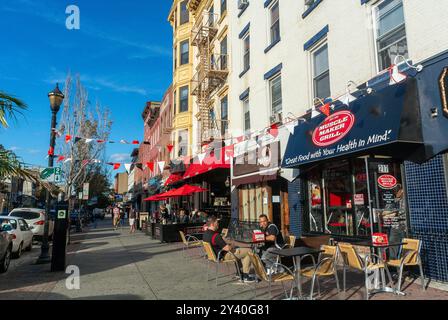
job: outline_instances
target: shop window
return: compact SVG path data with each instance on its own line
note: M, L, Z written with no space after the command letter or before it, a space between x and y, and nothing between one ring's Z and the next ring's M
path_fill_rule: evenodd
M330 85L330 75L329 68L328 51L328 47L325 43L325 45L316 50L313 54L313 76L314 96L319 98L324 99L331 96Z
M378 64L379 70L384 70L394 63L395 56L401 55L408 59L408 48L406 34L403 5L402 0L385 0L375 7L374 6L374 11L376 35L376 41L378 60Z

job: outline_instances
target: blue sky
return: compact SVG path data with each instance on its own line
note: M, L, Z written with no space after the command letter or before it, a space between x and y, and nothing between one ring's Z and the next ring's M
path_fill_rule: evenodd
M113 125L110 139L141 140L143 135L143 125L141 114L146 101L160 101L172 78L172 30L167 18L171 4L171 0L74 0L70 1L52 0L0 0L0 37L2 44L0 52L0 90L13 94L22 99L28 104L29 110L7 129L0 129L0 144L15 151L26 163L45 166L49 140L50 114L47 93L54 88L56 82L63 84L67 73L79 74L83 83L88 88L90 100L100 102L111 109ZM108 161L126 161L134 146L130 145L113 144L107 146ZM73 4L80 8L80 30L69 30L65 27L66 7Z

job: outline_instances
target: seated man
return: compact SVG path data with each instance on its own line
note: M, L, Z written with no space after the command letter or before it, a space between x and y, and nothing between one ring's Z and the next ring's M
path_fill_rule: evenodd
M247 283L250 282L255 282L255 277L249 275L251 262L248 253L251 250L247 248L233 248L229 243L228 245L219 233L218 234L219 224L218 219L213 216L208 218L207 223L207 230L203 236L203 241L210 243L215 253L217 258L219 251L224 250L219 259L228 260L232 259L236 257L242 265L242 281Z
M277 260L278 256L272 253L273 250L280 249L284 246L284 240L282 235L280 231L277 226L269 221L268 217L264 214L259 216L259 222L261 230L265 233L265 243L261 249L262 253L261 259L265 264L268 271Z

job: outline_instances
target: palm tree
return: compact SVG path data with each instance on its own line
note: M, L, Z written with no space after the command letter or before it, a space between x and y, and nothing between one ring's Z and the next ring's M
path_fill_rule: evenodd
M27 105L21 100L15 97L4 92L0 91L0 123L4 128L8 127L8 123L6 117L13 118L11 119L16 119L16 114L19 113L21 114L23 110L27 109Z

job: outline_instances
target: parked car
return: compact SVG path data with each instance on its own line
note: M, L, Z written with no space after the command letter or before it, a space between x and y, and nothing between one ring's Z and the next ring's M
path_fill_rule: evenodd
M14 258L19 258L24 250L29 251L32 249L33 238L34 236L31 230L34 227L30 227L23 218L17 217L9 216L7 217L0 217L0 224L10 224L12 228L8 232L12 237L12 244L13 242L12 250L12 254Z
M22 218L26 221L29 226L33 226L32 231L34 235L34 239L38 240L42 239L44 234L45 218L45 210L36 208L18 208L11 211L8 216L12 216ZM51 237L53 233L54 227L54 221L50 216L49 225L49 237Z
M12 250L13 243L12 242L12 237L9 233L8 231L12 230L12 226L8 224L0 224L0 273L4 273L8 270L10 262Z

